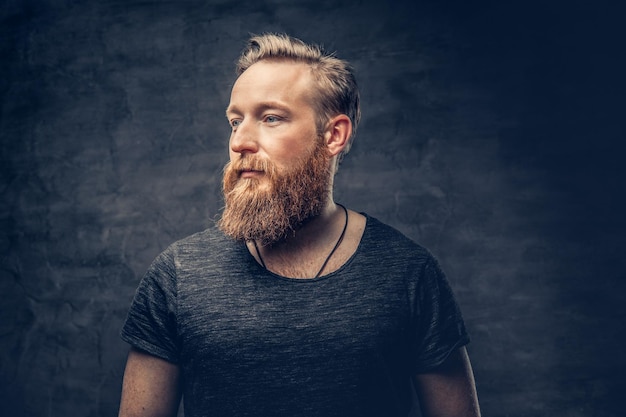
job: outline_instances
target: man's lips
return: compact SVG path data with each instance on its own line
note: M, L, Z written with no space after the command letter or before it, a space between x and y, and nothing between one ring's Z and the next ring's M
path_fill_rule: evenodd
M239 177L242 178L251 178L260 176L264 174L264 172L263 171L247 169L246 169L239 171Z

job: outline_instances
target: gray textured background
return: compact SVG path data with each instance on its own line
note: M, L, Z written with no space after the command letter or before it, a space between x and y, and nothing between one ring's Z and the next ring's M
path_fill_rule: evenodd
M362 90L363 120L356 143L337 176L337 200L392 224L437 254L455 289L473 339L471 350L484 416L623 416L626 364L623 352L625 269L625 115L623 5L586 1L423 2L313 1L264 0L255 2L212 1L62 0L7 0L0 2L0 92L1 96L0 147L0 416L116 416L126 347L117 336L136 286L148 263L170 242L210 225L221 207L219 190L222 166L226 160L228 127L223 115L233 77L232 64L250 32L285 31L308 41L320 42L354 63Z

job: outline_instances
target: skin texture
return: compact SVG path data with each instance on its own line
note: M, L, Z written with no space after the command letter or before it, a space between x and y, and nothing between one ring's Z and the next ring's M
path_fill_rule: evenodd
M125 370L119 414L120 417L167 417L176 416L181 397L180 380L180 372L178 366L136 349L132 348L129 353Z
M310 71L306 65L287 62L261 62L253 65L240 76L232 90L231 101L226 113L232 129L230 143L230 161L252 154L269 159L280 168L287 168L301 155L311 151L314 145L310 139L317 136L315 112L311 102L313 86ZM181 396L181 374L178 366L135 349L131 349L125 372L119 417L172 417L176 415ZM332 178L329 184L327 204L321 214L307 223L292 237L280 243L260 248L266 267L275 273L296 278L305 278L314 276L340 234L345 222L343 210L332 201ZM460 348L452 353L445 363L432 372L416 375L414 382L424 417L475 417L480 415L472 370L465 348ZM322 133L332 166L330 173L334 178L337 155L345 148L353 127L347 115L336 115L327 124ZM360 214L349 210L349 226L344 240L324 270L324 275L340 268L358 247L365 225L365 218ZM241 175L259 178L263 187L263 173L251 171ZM248 243L249 251L259 260L253 244Z
M432 372L416 375L414 381L423 417L480 417L480 412L474 378L469 358L465 346L454 351L441 366Z

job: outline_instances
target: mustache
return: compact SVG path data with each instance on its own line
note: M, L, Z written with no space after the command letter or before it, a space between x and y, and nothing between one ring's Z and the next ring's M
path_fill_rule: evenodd
M226 169L234 172L239 173L246 171L250 171L271 172L275 170L274 164L270 161L264 158L253 156L248 155L240 158L234 161L227 162Z

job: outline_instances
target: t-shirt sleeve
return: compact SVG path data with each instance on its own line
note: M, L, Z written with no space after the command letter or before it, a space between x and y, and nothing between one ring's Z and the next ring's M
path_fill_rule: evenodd
M412 337L413 353L415 360L413 368L415 373L427 372L441 365L447 358L453 350L469 343L469 339L459 307L455 299L451 288L444 274L436 260L430 257L424 265L422 272L417 283L418 287L416 293L416 314Z
M176 271L172 254L167 251L159 255L153 262L142 279L136 292L124 325L121 331L121 338L132 346L173 363L179 362L176 312L177 313Z

